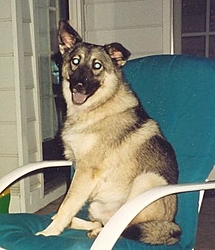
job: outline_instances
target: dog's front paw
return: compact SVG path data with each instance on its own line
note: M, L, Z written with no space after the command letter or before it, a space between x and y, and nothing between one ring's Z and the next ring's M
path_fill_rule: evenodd
M56 214L52 216L51 219L54 220L55 219L57 214Z
M57 224L52 222L45 230L41 231L36 233L36 236L42 235L45 236L52 236L59 235L62 231L59 227L59 225L54 225Z

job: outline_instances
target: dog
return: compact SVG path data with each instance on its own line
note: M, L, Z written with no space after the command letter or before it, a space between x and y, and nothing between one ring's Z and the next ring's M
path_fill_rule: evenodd
M157 122L150 118L138 99L123 79L121 68L129 58L130 52L119 43L113 43L102 46L83 42L81 37L70 25L67 21L60 21L59 30L59 49L63 57L63 65L62 69L63 79L63 93L67 106L67 116L62 132L62 138L64 145L64 152L66 159L74 161L75 167L75 173L67 194L52 222L44 231L38 233L46 236L53 235L59 235L66 227L78 229L87 230L89 237L96 237L111 217L123 204L147 190L159 186L178 183L178 171L176 157L173 149L160 130ZM143 210L135 217L124 231L121 236L151 244L173 244L180 239L181 229L174 221L177 208L177 195L169 195L153 203ZM75 217L87 201L89 202L89 222Z

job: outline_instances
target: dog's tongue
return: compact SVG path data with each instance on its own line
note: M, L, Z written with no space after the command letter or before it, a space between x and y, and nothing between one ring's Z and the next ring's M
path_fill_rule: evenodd
M73 101L77 104L83 104L86 100L88 96L88 95L77 92L74 93L74 91L72 95L73 95Z

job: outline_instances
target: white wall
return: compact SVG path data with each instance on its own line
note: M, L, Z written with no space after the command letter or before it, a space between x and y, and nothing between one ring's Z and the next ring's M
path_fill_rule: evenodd
M146 55L172 53L172 4L171 0L95 0L85 0L83 2L84 10L85 40L94 43L103 44L113 42L119 42L121 43L132 52L132 57L134 58Z
M18 166L28 162L41 159L40 134L40 127L38 126L39 112L38 94L36 74L33 28L33 18L31 15L30 5L28 0L16 1L1 0L0 17L0 97L1 101L0 116L0 177L7 173Z

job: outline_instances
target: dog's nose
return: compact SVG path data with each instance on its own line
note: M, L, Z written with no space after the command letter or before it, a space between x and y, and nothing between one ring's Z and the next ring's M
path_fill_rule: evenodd
M85 92L85 88L83 83L79 82L80 83L77 83L74 87L73 91L81 93L84 93Z

